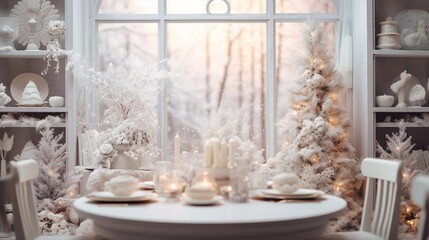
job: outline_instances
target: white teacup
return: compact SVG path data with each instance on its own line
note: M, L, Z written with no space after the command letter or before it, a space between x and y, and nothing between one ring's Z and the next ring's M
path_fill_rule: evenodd
M49 98L49 104L53 107L60 107L64 106L64 97L58 96L53 96Z
M122 175L113 178L104 184L105 189L110 192L111 192L115 195L120 196L129 196L133 194L134 192L138 190L138 179L132 176Z

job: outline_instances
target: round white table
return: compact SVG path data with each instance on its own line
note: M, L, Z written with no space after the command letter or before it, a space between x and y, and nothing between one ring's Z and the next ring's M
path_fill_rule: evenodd
M169 239L173 240L188 239L220 239L224 240L235 239L257 240L280 239L305 239L323 233L329 220L338 215L346 208L346 201L338 197L327 195L323 195L320 200L296 201L280 203L255 200L251 200L247 203L231 203L225 200L221 205L207 206L189 206L182 202L169 203L161 201L155 202L135 204L107 203L95 203L84 197L77 199L73 205L81 217L93 219L96 234L110 239L131 240L154 240Z

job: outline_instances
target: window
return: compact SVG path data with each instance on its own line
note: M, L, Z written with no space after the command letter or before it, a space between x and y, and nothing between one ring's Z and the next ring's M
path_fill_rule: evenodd
M325 33L327 47L332 55L332 62L335 63L337 25L340 19L331 0L151 0L95 0L92 27L96 32L91 43L99 45L91 48L98 68L103 70L109 62L121 57L136 66L147 63L155 63L168 58L168 67L181 71L185 77L174 84L177 88L172 102L162 98L159 104L160 140L159 145L163 151L167 153L166 158L171 158L175 134L179 133L182 139L182 145L185 151L202 151L202 137L199 130L203 128L205 119L210 118L221 102L237 112L240 122L237 130L242 140L250 139L261 148L266 150L266 157L274 156L283 140L276 135L275 123L287 113L288 84L298 77L296 57L299 52L303 26L310 14L321 20L321 26Z

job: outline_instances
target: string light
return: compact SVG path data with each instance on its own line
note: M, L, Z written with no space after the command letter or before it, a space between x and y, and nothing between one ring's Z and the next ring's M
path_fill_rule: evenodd
M48 175L53 175L53 173L52 169L48 169Z
M401 146L396 146L395 149L398 153L399 152L401 148L399 147Z
M317 156L313 154L311 158L311 160L313 163L317 163L318 161L318 160Z

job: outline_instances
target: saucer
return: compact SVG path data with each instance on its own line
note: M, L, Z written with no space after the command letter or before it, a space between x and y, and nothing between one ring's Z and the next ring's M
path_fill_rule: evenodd
M186 204L193 205L203 206L206 205L213 205L219 203L223 200L223 197L219 195L217 195L211 199L201 200L193 199L186 195L184 195L183 198Z
M149 192L141 191L137 191L132 194L133 195L125 196L119 196L113 194L113 193L106 191L102 191L104 192L95 192L87 195L86 197L91 200L95 201L104 202L140 202L152 200L155 196L155 194Z
M286 194L282 193L277 190L273 189L264 189L260 190L255 192L255 193L257 197L272 199L311 199L319 197L319 196L324 194L324 192L318 190L310 189L299 189L295 192Z
M145 182L140 182L138 183L138 187L141 189L153 190L155 187L154 181L143 181Z
M377 48L382 49L400 49L401 47L401 45L393 44L384 44L380 45L377 45Z

